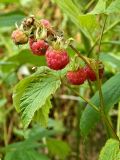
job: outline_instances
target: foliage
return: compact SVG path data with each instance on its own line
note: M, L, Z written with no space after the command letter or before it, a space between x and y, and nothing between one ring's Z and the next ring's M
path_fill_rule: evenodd
M108 139L105 145L102 149L99 157L99 160L114 160L112 159L119 160L120 158L119 143L119 142L113 139L109 139L109 141Z
M102 89L104 100L104 104L105 108L104 109L106 114L108 114L109 111L113 105L120 101L120 83L119 78L120 80L120 74L118 74L114 76L103 84ZM80 121L80 125L81 131L84 136L87 136L88 135L90 131L95 125L99 120L100 119L100 115L94 110L89 106L91 105L87 105L86 108L83 113ZM99 95L99 94L97 91L94 96L91 98L91 102L97 106L98 107L100 106Z
M30 159L33 160L47 160L52 159L56 160L79 159L98 159L98 155L101 147L102 148L99 157L99 160L119 160L120 158L119 148L120 122L120 72L120 26L119 28L120 21L119 17L120 13L120 0L45 0L37 1L29 0L1 0L0 7L0 134L0 159L11 160L15 159L20 160ZM60 71L55 71L46 67L46 61L45 57L33 55L30 50L28 44L21 46L15 46L11 38L11 34L15 27L16 26L20 26L22 19L34 14L36 19L48 19L56 31L64 32L64 40L73 36L74 40L69 44L72 44L78 52L77 56L87 57L89 63L89 58L95 61L98 57L104 64L105 72L101 86L103 97L103 116L101 110L101 99L98 79L97 82L86 81L83 85L75 86L69 84L65 76L67 71L71 69L69 66ZM67 51L69 54L71 60L76 54L69 45ZM104 127L101 120L102 116L108 120L110 127ZM79 61L81 67L86 63ZM111 128L115 135L116 136L111 136ZM105 147L102 147L105 142L106 141ZM97 129L93 130L96 125ZM117 136L117 140L113 139ZM78 62L76 60L73 64Z
M69 145L66 143L60 140L57 140L49 138L48 140L47 138L47 145L48 149L52 155L56 155L60 157L60 159L64 159L69 155L70 149Z
M37 71L37 72L25 79L19 82L15 88L13 95L13 98L14 104L18 112L19 112L22 114L22 118L23 124L25 128L28 127L29 124L34 116L35 116L35 119L39 120L42 125L46 125L50 107L51 109L50 96L55 93L56 89L60 86L60 81L56 75L50 70L48 68L42 67Z

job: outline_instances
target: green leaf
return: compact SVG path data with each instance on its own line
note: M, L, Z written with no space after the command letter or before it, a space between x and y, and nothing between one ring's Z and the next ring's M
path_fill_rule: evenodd
M32 77L30 76L26 78L21 81L16 85L14 90L13 93L13 104L18 112L20 112L20 100L26 88L27 84L28 84L32 81Z
M26 132L22 130L19 131L22 133L22 134L24 138L28 138L38 140L40 140L45 137L49 137L54 135L58 135L65 131L65 129L61 121L52 119L49 119L47 128L43 127L42 127L38 124L34 124L32 128L27 129Z
M112 1L108 7L107 6L107 1L109 0L99 0L96 6L95 7L89 14L107 14L116 13L120 13L120 1L118 0L114 0L113 3Z
M57 76L56 72L51 70L46 67L40 67L40 68L37 72L30 76L24 79L17 84L14 90L13 97L13 102L16 108L21 114L22 121L25 128L28 127L28 126L35 114L35 112L42 108L43 108L42 112L44 109L44 114L47 113L48 115L48 111L50 108L50 104L46 109L46 106L51 95L55 93L55 92L60 86L61 83L58 76ZM47 115L44 115L44 118L43 120L45 123ZM43 116L43 113L40 115Z
M54 1L58 4L56 5L59 5L62 10L69 16L69 19L70 17L72 21L77 25L79 25L78 16L79 18L80 12L76 6L74 5L72 1L67 0L63 0L59 1L60 0L56 0Z
M106 11L107 14L114 13L120 13L120 0L114 0L108 7Z
M80 15L79 18L79 22L82 29L84 29L84 30L87 35L87 37L88 35L90 40L94 31L95 32L96 27L98 27L98 25L96 21L96 17L93 15L87 14L83 14L85 15Z
M0 61L0 65L10 65L15 63L10 62Z
M5 98L1 99L0 100L0 107L4 106L7 102L7 99Z
M60 7L66 14L73 22L81 31L87 38L91 40L92 38L90 32L92 32L98 25L98 23L96 21L96 17L94 15L82 14L78 7L71 1L73 0L55 0L56 4L60 6ZM93 26L95 27L90 27Z
M111 41L102 41L102 44L109 44L120 45L120 41L119 40L115 41L117 40L113 40Z
M15 12L5 13L0 14L0 27L7 27L14 26L16 22L20 22L24 17L25 19L25 14L23 12L19 11L13 11Z
M32 54L30 50L25 49L25 50L20 51L19 53L10 57L6 58L6 59L3 64L1 68L3 72L9 72L14 69L15 69L24 64L32 64L36 66L42 66L46 65L45 61L45 57L36 56Z
M5 160L13 158L14 159L20 159L22 160L22 155L25 155L23 154L27 155L28 152L26 152L30 150L31 152L35 150L34 149L39 147L42 146L43 148L42 144L40 144L35 140L37 139L29 139L31 138L28 139L24 141L14 143L10 144L3 148L2 148L6 153ZM18 154L18 157L15 158L15 156L17 156Z
M58 158L65 160L63 159L67 159L66 158L69 154L71 149L70 148L68 144L63 141L50 138L47 138L47 146L49 151L52 155L56 155L60 157Z
M46 65L45 61L45 57L43 56L40 57L40 56L33 55L31 51L26 49L21 51L20 50L19 54L18 54L13 57L12 56L10 60L9 58L9 61L16 62L17 62L21 65L26 63L29 64L33 64L37 66L41 66Z
M110 54L106 53L101 53L100 56L100 60L102 61L106 61L113 64L114 65L119 68L120 68L120 59L119 59L112 54L108 53Z
M18 150L12 151L7 153L5 156L4 160L15 160L13 159L18 160L50 160L48 157L35 151L36 150L29 149L31 150L23 150L22 152Z
M104 83L102 87L102 91L104 99L104 101L105 113L107 114L111 108L115 103L119 102L120 98L120 73L117 74ZM80 128L83 136L87 136L92 128L95 127L96 123L100 120L100 115L93 109L88 105L87 105L85 110L83 111L80 122ZM98 92L91 98L91 102L98 107L99 107L99 96Z
M48 160L50 159L46 156L42 154L37 152L37 151L34 150L38 148L40 149L40 147L44 147L43 144L38 143L37 141L38 139L32 137L32 138L27 139L27 140L11 144L7 145L6 147L2 148L5 152L6 153L5 156L4 160L14 160L12 159L21 160L28 160L26 159L33 160Z
M19 0L1 0L0 2L3 3L19 3Z
M99 0L96 6L95 7L89 14L98 14L105 13L106 7L106 0Z
M14 150L18 150L22 152L24 150L26 150L36 148L40 146L40 144L38 144L38 141L37 143L35 139L27 139L27 140L15 143L10 144L4 148L7 153L9 151L10 152Z
M106 143L104 147L102 148L99 158L99 160L120 160L120 152L119 145L119 141L113 139L109 139Z
M42 126L47 126L48 122L49 114L49 112L52 107L50 99L47 99L47 100L44 106L41 107L43 108L41 108L37 111L35 113L34 117L35 121L39 122Z

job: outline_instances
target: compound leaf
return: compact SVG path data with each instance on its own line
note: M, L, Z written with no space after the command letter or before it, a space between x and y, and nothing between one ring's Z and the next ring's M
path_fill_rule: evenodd
M46 114L47 114L50 112L48 111L51 107L50 103L48 103L51 95L55 93L55 92L60 86L61 82L55 71L53 71L49 69L46 67L40 67L40 68L37 72L30 76L20 81L16 86L13 93L13 102L17 110L17 111L21 113L21 117L23 124L25 128L28 127L29 124L33 118L36 112L42 108L41 116L42 118L44 117L44 121L45 123L47 115L45 115ZM43 117L43 112L45 114L44 115ZM45 106L49 105L48 106L48 107ZM42 111L44 110L44 112Z

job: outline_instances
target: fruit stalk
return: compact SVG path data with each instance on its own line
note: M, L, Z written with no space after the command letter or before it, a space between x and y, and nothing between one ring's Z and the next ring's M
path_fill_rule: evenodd
M73 48L73 45L69 44L71 45L69 45L74 52L76 52L76 53L78 56L79 57L91 68L90 64L88 62L85 57L80 54L78 50L77 52L77 50L74 46Z
M102 84L102 80L101 82L99 75L99 71L98 64L97 65L97 76L96 74L97 78L97 82L99 95L100 101L100 112L101 118L103 122L103 123L107 128L111 134L112 137L120 141L119 138L115 132L106 115L105 116L104 107L104 100L102 92L102 87L101 89ZM107 19L107 15L105 18L101 32L99 43L98 49L99 49L97 56L97 60L99 61L99 56L101 48L101 43L103 36L104 31Z

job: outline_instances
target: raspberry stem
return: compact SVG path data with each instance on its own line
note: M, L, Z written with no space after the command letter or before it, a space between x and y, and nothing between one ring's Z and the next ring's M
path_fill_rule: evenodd
M84 97L82 96L75 90L71 87L69 85L65 84L67 87L68 88L72 91L78 96L91 106L95 111L99 112L99 109L92 103Z
M99 109L102 121L106 128L108 133L110 132L111 136L116 139L120 142L119 138L113 128L106 115L105 116L104 107L104 100L102 92L102 87L101 89L102 83L101 79L100 81L99 72L99 63L97 63L96 67L97 75L96 73L97 78L97 82L99 95L100 101L100 107ZM97 59L99 62L99 56L101 48L101 43L103 36L106 23L107 19L107 16L106 16L104 21L100 36L98 50L99 50L97 55Z
M119 20L115 22L106 29L103 33L103 35L107 33L113 28L120 23L120 20ZM90 55L93 49L94 49L98 42L100 38L100 36L98 37L97 38L92 46L89 51L87 56L90 57Z
M69 45L74 52L76 52L76 53L78 56L79 57L86 63L89 67L90 68L92 69L90 65L86 59L87 57L86 58L80 54L80 52L74 47L72 46L74 45L69 44L71 45Z

